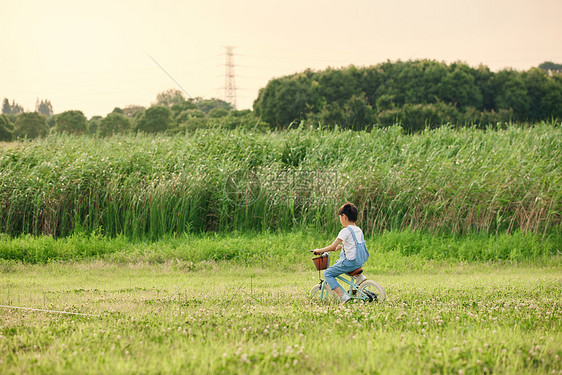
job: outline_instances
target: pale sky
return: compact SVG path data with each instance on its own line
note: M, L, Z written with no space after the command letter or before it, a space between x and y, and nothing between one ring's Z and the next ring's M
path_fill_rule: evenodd
M0 99L13 99L27 110L34 110L37 98L51 100L55 114L72 109L81 110L89 117L96 115L105 116L115 108L130 105L150 106L159 92L178 86L150 59L149 54L193 97L224 98L225 72L225 45L235 46L234 54L238 109L251 108L258 92L270 79L310 68L317 70L351 65L368 66L387 61L427 58L447 62L462 61L472 66L486 65L495 71L508 67L523 71L546 61L562 63L562 0L320 0L247 1L205 0L110 0L0 0Z

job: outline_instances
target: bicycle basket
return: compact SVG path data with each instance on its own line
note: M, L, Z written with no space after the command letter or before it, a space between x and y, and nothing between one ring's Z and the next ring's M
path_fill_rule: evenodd
M318 271L327 269L329 264L329 256L318 256L320 257L312 258L312 259Z

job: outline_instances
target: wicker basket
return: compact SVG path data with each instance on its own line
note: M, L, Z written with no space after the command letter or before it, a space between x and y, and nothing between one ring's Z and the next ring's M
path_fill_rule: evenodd
M329 264L329 256L320 256L318 257L312 258L313 261L318 271L327 269Z

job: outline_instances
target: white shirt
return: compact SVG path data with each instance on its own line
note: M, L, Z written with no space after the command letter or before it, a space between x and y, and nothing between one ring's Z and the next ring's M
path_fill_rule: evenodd
M342 244L343 248L340 258L344 255L346 259L351 260L356 260L356 248L354 240L352 235L348 228L351 228L354 232L357 239L358 243L364 243L364 238L362 230L358 227L354 225L350 225L342 229L338 234L337 238L342 240Z

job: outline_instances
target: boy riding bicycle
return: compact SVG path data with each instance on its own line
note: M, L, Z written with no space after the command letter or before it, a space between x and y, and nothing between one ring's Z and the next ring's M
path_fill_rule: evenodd
M321 249L316 249L313 251L316 255L341 249L340 258L334 265L325 270L324 275L329 286L338 296L340 302L345 302L351 298L344 292L336 279L336 276L353 271L363 266L369 255L364 242L363 232L356 224L358 213L356 206L351 203L346 203L338 211L340 223L345 227L339 233L335 241L330 245ZM366 278L362 273L356 276L356 284L361 284Z

